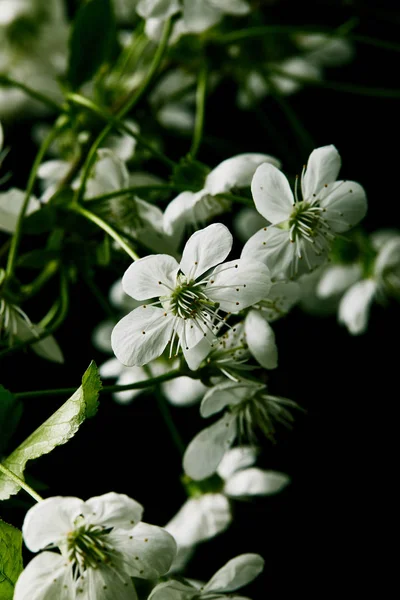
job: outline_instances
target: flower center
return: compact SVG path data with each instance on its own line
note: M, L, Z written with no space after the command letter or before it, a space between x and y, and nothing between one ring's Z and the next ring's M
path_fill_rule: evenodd
M220 304L210 300L202 290L202 286L193 280L187 280L181 276L177 285L168 299L172 313L184 319L195 319L198 317L213 317Z
M321 222L321 213L323 209L306 201L300 201L295 204L289 219L290 237L291 241L295 242L297 237L301 237L313 243L320 232Z
M84 523L69 533L67 539L67 550L69 559L78 569L80 574L88 568L97 568L100 563L109 563L112 548L107 542L107 537L110 530L102 527Z

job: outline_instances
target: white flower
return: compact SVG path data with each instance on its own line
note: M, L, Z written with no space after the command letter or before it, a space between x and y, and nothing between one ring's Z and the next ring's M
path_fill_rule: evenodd
M12 188L4 192L0 193L0 230L10 233L14 233L21 209L24 202L26 193L18 188ZM40 208L40 202L33 196L31 195L25 214L27 216Z
M253 175L260 164L267 162L279 168L280 162L272 156L258 153L245 153L226 159L211 171L206 177L203 188L197 192L187 191L183 192L170 202L164 213L164 228L167 234L171 235L175 238L181 239L186 228L196 228L211 218L229 209L231 203L227 200L216 196L230 191L234 188L244 188L250 186Z
M181 346L186 350L193 347L211 330L215 323L223 320L218 311L228 313L249 307L267 295L270 285L268 270L258 261L237 260L219 265L229 254L233 241L229 231L223 224L214 224L193 234L185 246L180 264L169 255L156 255L148 256L133 263L124 274L123 281L124 291L136 299L142 301L152 298L159 298L155 303L145 304L134 310L117 324L112 333L112 347L118 359L127 366L142 366L162 354L168 343L170 343L170 357L177 337L176 354Z
M225 530L232 521L230 499L248 499L255 496L271 495L279 492L290 482L287 475L274 471L261 469L253 466L256 460L256 453L253 447L243 446L228 450L218 467L216 474L211 479L196 483L190 480L184 482L190 496L178 512L165 527L173 536L178 546L178 553L171 569L178 571L183 567L184 559L189 558L196 545L217 535Z
M233 444L237 436L254 442L254 431L257 427L268 437L273 437L274 430L273 419L289 425L293 418L286 406L295 407L295 403L287 399L269 395L265 386L251 381L242 381L221 383L215 386L206 393L202 401L200 409L201 416L206 418L228 408L219 420L196 435L187 448L183 460L183 465L185 473L194 480L201 480L210 476L215 472L225 453Z
M150 103L155 110L157 119L163 127L187 131L192 131L194 123L195 93L195 89L196 79L195 75L180 68L169 71L160 81L155 87L149 97Z
M346 231L355 225L364 217L367 207L365 192L359 184L351 181L336 181L341 162L340 157L335 147L331 145L316 149L311 153L308 163L301 176L301 198L299 198L297 180L294 195L285 176L272 165L266 163L258 167L252 181L252 191L256 208L272 225L257 232L244 246L242 257L250 257L262 260L269 266L272 275L286 279L305 271L313 269L325 260L331 245L337 234Z
M38 503L27 512L22 529L25 543L32 552L46 549L30 562L17 581L14 600L45 600L49 599L72 600L78 597L84 600L133 600L137 598L131 577L150 579L156 578L168 571L176 551L176 545L171 535L161 528L141 522L143 507L127 495L111 493L92 498L85 502L76 497L52 497ZM47 549L59 548L61 554L47 551Z
M348 40L342 37L336 37L321 33L297 33L294 37L294 41L299 48L306 51L305 57L311 62L317 65L324 66L338 66L350 62L354 55L354 48Z
M225 14L238 15L238 16L247 14L251 8L245 0L140 0L137 9L138 14L144 18L159 21L163 21L182 10L182 19L183 23L180 27L183 33L191 32L196 33L201 33L219 22Z
M264 567L264 561L259 554L248 554L240 555L229 561L218 571L212 577L206 585L198 585L193 582L185 582L174 580L168 581L160 584L155 587L147 600L211 600L228 597L234 600L248 600L241 596L233 595L231 593L238 589L243 587L255 579L262 571Z

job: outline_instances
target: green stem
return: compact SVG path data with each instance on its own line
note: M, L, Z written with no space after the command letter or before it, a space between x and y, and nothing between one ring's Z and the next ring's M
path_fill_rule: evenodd
M0 359L23 349L44 339L56 331L64 321L67 315L69 303L68 286L67 276L61 272L60 283L60 298L51 308L49 312L39 324L39 327L43 328L43 324L53 321L52 325L39 333L38 335L34 336L0 352Z
M154 392L160 412L167 427L174 443L181 456L183 456L185 451L186 445L185 445L177 428L172 417L168 404L165 398L162 394L158 388Z
M90 100L78 94L68 94L68 100L74 103L84 107L90 110L99 116L116 129L123 131L135 139L139 145L141 145L145 148L161 161L171 167L175 167L175 162L170 159L157 149L150 144L136 131L131 127L113 115L108 111L102 107L99 106Z
M173 379L182 376L183 373L178 369L177 369L167 373L140 382L124 385L119 385L103 386L99 393L102 394L137 389L144 389ZM51 396L58 396L71 395L76 391L76 387L70 387L72 388L49 389L45 390L22 392L13 394L15 398L24 399ZM186 373L185 375L191 376Z
M309 26L302 26L270 25L250 28L232 32L211 40L218 44L227 44L239 42L243 40L266 36L272 34L312 33L320 33L330 35L333 37L344 37L352 40L356 42L362 43L391 51L395 51L400 52L400 45L396 43L384 40L377 39L360 34L355 33L341 32L340 30L323 27L319 25Z
M207 89L207 77L208 71L207 66L205 63L199 72L196 94L196 113L194 131L193 139L190 151L191 158L195 158L200 146L204 130L205 108Z
M116 314L104 296L101 290L97 285L92 275L86 272L82 277L85 283L91 292L94 298L107 316L111 320L116 322L117 320Z
M6 476L12 480L19 486L23 489L33 498L38 502L42 501L44 499L40 495L35 492L28 484L16 475L6 467L0 463L0 471L4 473Z
M329 89L336 91L373 97L392 98L400 98L400 90L388 89L372 88L364 86L360 86L343 83L324 80L320 80L304 77L286 72L277 68L271 68L267 69L270 73L279 75L288 79L301 83Z
M38 91L31 88L25 84L10 77L5 75L0 75L0 85L5 86L18 88L34 99L46 105L54 111L58 113L63 113L63 106L59 104L44 94Z
M14 234L11 242L6 271L9 278L13 275L15 264L17 257L19 245L22 233L22 228L23 222L36 179L37 171L49 147L56 137L59 131L59 127L55 125L46 137L41 146L37 154L29 176L25 198L19 214Z
M124 102L121 108L115 111L117 120L121 119L135 106L147 89L151 82L161 63L167 46L172 26L172 21L170 18L165 24L161 40L147 74L140 87L131 94ZM92 145L87 156L84 164L82 170L81 184L75 197L77 203L81 202L84 196L87 181L92 167L95 161L98 148L114 126L114 122L109 122L98 136Z
M78 204L71 204L69 209L80 214L85 218L95 224L103 230L118 243L134 262L140 258L116 231L107 223L103 219L97 215L84 208Z
M51 260L33 281L29 284L21 286L21 291L25 296L29 297L35 295L47 282L57 271L59 266L58 260Z

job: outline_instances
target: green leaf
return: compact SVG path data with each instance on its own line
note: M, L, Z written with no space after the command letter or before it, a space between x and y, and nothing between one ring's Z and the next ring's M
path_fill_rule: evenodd
M78 89L82 84L91 79L103 63L111 58L116 46L116 27L111 0L90 0L81 6L76 15L69 43L69 64L67 78L73 90Z
M0 459L4 453L11 438L20 420L23 406L21 401L15 398L10 392L0 385Z
M101 382L96 365L93 360L82 378L82 384L72 396L46 421L37 429L9 456L1 463L20 478L24 479L23 475L27 461L35 459L50 452L57 446L64 444L74 436L85 419L92 417L96 414L98 406L98 395L101 388ZM20 490L20 486L4 474L0 472L0 500L5 500Z
M0 521L0 600L12 600L14 593L14 587L19 575L23 571L22 552L22 533L17 529L1 520Z

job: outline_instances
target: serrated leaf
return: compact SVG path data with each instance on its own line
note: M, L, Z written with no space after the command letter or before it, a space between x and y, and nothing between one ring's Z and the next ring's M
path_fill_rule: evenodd
M0 459L6 450L9 442L19 422L22 412L23 407L22 402L14 397L11 392L10 392L0 385Z
M82 384L72 396L46 421L37 429L9 456L1 463L20 478L24 479L23 473L27 462L50 452L57 446L64 444L74 436L85 419L92 417L96 414L98 406L98 394L101 388L101 382L96 365L93 361L82 377ZM5 500L20 490L20 486L4 474L0 472L0 500Z
M14 587L19 575L23 571L22 552L22 533L17 529L1 520L0 521L0 600L12 600L14 593Z
M116 27L111 0L90 0L79 8L75 18L69 43L69 62L67 78L73 90L77 89L84 83L90 80L104 62L111 58L116 45Z

